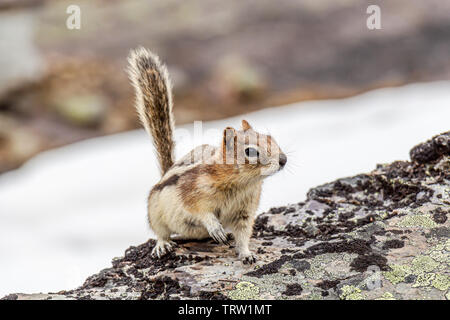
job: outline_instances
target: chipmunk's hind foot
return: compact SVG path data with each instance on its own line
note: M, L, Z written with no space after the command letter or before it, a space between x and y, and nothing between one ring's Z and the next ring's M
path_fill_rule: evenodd
M151 256L155 258L159 258L173 251L175 246L176 246L176 243L172 241L162 240L157 240L157 242L151 253Z

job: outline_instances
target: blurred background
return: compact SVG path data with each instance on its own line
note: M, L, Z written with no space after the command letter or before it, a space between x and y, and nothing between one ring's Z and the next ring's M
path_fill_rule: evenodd
M140 45L151 48L167 63L174 85L176 124L188 128L194 120L210 121L204 127L222 127L231 123L238 126L239 115L250 113L249 118L278 137L280 144L293 149L291 173L269 183L261 208L303 200L307 189L320 183L373 168L377 162L407 159L407 152L412 145L450 128L449 84L450 76L450 1L434 0L361 1L301 0L227 0L122 0L0 0L0 274L0 293L58 290L81 284L84 277L107 265L111 257L120 255L128 245L146 240L150 235L145 222L145 197L152 184L159 180L149 140L140 128L133 106L133 92L124 71L129 50ZM381 30L369 30L366 24L369 4L381 7ZM81 28L70 30L66 25L68 6L74 4L81 8ZM180 154L192 148L187 142L179 144ZM279 188L282 183L290 186L288 191ZM84 140L70 147L55 149Z
M15 168L40 151L91 137L139 128L132 105L132 92L124 71L128 49L141 45L151 48L167 62L173 79L176 102L176 122L182 124L197 120L219 119L267 107L307 100L345 97L376 88L402 85L406 83L450 78L450 1L434 0L361 1L357 0L333 1L251 0L247 1L155 0L97 0L75 1L81 10L81 29L68 30L66 9L74 1L36 0L0 0L0 172ZM381 8L382 30L369 30L366 26L368 4L378 4Z

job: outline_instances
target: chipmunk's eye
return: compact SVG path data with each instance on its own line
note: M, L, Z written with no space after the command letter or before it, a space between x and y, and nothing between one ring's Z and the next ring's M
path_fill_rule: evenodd
M259 157L259 151L254 148L253 148L250 147L245 149L245 153L247 157Z

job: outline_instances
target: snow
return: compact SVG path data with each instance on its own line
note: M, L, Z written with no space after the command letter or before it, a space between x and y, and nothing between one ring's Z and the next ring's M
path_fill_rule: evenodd
M146 221L146 199L149 189L160 179L150 140L143 129L85 141L40 154L19 169L0 176L0 296L14 292L43 292L70 289L80 285L86 277L109 265L112 257L121 255L129 245L142 243L152 236ZM177 155L181 156L200 143L219 144L222 129L230 125L239 127L241 119L246 118L255 129L272 134L288 156L287 168L276 175L268 178L265 183L259 213L271 207L303 201L309 188L343 177L372 170L376 164L408 159L408 152L412 146L450 128L450 82L436 82L377 90L347 99L306 102L264 110L247 115L203 124L204 140L191 138L193 124L177 128Z

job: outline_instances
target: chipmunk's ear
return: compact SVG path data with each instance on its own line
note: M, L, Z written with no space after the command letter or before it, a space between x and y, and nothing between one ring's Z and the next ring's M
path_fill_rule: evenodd
M231 127L228 127L224 129L223 136L223 143L224 147L228 150L234 150L234 146L236 134L236 130L235 129Z
M245 120L242 120L242 128L245 132L246 131L250 129L252 129L252 128L249 123Z

